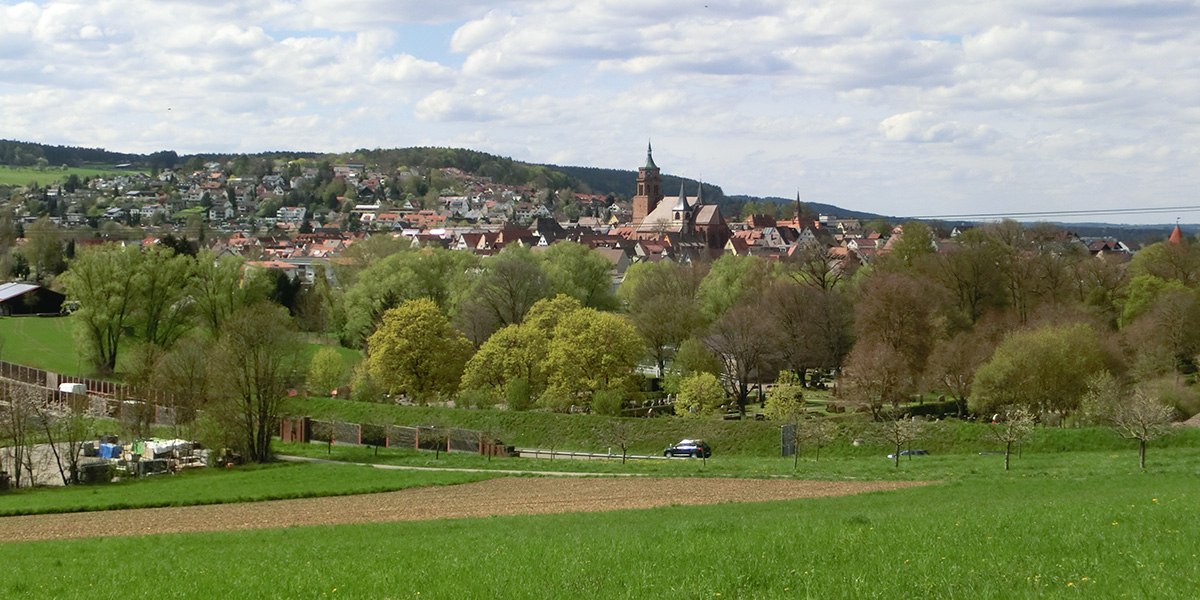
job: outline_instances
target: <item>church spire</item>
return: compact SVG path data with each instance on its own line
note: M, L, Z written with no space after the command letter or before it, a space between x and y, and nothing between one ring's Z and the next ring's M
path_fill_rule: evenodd
M1177 218L1177 222L1168 239L1168 243L1176 245L1182 244L1184 240L1184 237L1180 227Z
M699 181L698 184L697 198L693 206L698 207L703 204L702 191L703 193L703 185L702 181Z
M680 185L680 190L678 200L672 210L686 212L689 207L684 186L685 180L681 178Z
M658 169L652 157L652 147L650 141L648 140L647 148L647 152L646 163L644 168L649 169Z

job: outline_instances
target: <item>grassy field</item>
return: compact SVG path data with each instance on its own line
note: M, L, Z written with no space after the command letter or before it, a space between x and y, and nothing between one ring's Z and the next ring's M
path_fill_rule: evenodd
M1040 473L1023 469L1006 474L996 470L927 487L849 497L756 504L682 507L608 513L498 518L109 539L0 545L0 559L7 568L0 595L11 597L153 597L544 598L602 597L607 598L918 598L1107 597L1186 598L1193 595L1200 571L1195 541L1200 534L1200 478L1193 453L1164 449L1148 474L1123 470L1101 473L1088 453L1046 454L1053 466ZM102 557L136 557L136 570L121 569Z
M0 317L0 359L68 375L93 376L89 365L80 359L74 338L75 321L71 316L50 318L30 317ZM123 343L121 352L118 356L118 373L129 372L133 367L133 339L127 339ZM361 359L361 351L334 346L342 356L348 371ZM301 359L308 361L322 345L314 343L305 343Z
M233 470L205 469L190 470L175 476L162 476L106 485L32 489L0 495L0 516L210 504L368 493L476 481L488 478L487 474L467 473L392 471L344 465L278 463L270 465L241 467Z
M73 173L81 179L101 176L126 175L131 174L135 171L122 170L106 167L91 167L77 168L73 167L65 169L52 167L41 170L29 167L0 166L0 185L15 186L26 186L35 182L40 186L45 187L62 182Z

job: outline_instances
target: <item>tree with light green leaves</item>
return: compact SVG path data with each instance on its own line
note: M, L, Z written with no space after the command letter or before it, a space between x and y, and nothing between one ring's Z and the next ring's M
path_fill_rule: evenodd
M550 289L556 294L565 294L579 300L583 306L600 310L614 310L617 306L617 302L613 289L612 270L613 266L610 261L588 247L572 241L561 241L548 246L539 256Z
M718 413L726 398L723 388L715 375L705 372L695 372L683 377L678 384L678 392L675 399L674 408L676 415L687 418L702 418Z
M573 406L586 406L591 404L592 396L599 391L617 391L628 394L636 389L635 368L644 353L637 331L622 316L585 308L569 313L559 321L549 345L547 358L548 388L543 400L547 406L560 410Z
M781 371L772 388L768 391L763 409L766 416L769 420L795 424L800 420L806 411L806 402L804 396L802 383L795 373L788 371Z
M310 391L315 392L324 397L330 396L331 392L343 384L347 376L347 369L341 354L334 348L326 346L322 348L315 353L310 362L306 382L306 386Z
M120 247L113 244L83 249L72 262L69 271L62 276L68 301L78 302L79 308L74 314L77 324L75 332L81 352L99 373L108 374L115 372L119 352L128 328L133 325L138 306L137 281L141 259L140 249L136 247Z
M501 397L518 380L526 383L530 388L529 393L535 398L546 386L545 363L549 338L537 327L527 323L519 325L510 325L494 333L467 362L463 374L461 388L465 390L485 390L497 397Z
M1064 325L1052 325L1010 334L997 348L990 359L976 371L969 405L976 413L987 413L1005 406L1021 406L1035 413L1072 410L1077 408L1091 378L1108 369L1110 361L1097 334L1089 325L1077 323Z
M403 394L423 403L435 398L451 396L457 389L463 373L463 368L473 351L472 345L450 322L434 301L428 298L418 298L404 303L384 313L381 325L368 339L366 360L372 380L392 394Z

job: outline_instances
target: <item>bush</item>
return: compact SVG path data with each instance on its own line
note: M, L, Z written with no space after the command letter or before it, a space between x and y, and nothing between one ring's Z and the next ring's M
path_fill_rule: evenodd
M534 406L533 392L532 387L528 381L522 378L518 378L511 381L506 385L505 392L505 400L509 409L515 411L524 411L528 410Z
M603 390L594 392L592 402L592 410L595 414L610 416L620 416L623 403L623 395L617 390Z

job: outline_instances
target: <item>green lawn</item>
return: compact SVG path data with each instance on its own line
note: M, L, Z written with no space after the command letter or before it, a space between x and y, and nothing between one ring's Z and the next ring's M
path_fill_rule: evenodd
M107 485L43 488L0 494L0 516L14 515L225 503L380 492L416 487L462 483L486 479L490 475L472 473L395 471L345 465L279 463L265 466L249 466L230 470L210 469L194 469L172 476L160 476Z
M0 166L0 185L17 186L25 186L35 182L40 186L47 187L64 181L70 175L75 173L80 179L102 176L129 175L136 171L120 170L108 167L91 167L77 168L73 167L65 169L54 167L49 167L43 170L30 167Z
M0 317L0 359L68 375L83 376L93 376L91 367L80 358L74 337L75 321L72 316L59 317ZM131 364L135 339L124 338L118 358L118 374L128 372L136 365ZM361 351L335 346L347 366L347 373L361 358ZM305 343L301 359L308 361L323 344Z
M1164 449L1146 474L1126 469L1099 474L1092 455L1048 454L1044 459L1056 465L1042 473L1021 469L1008 474L995 470L926 487L848 497L753 504L667 508L595 514L574 514L343 526L0 545L0 561L7 567L0 594L8 597L305 598L937 598L1090 597L1188 598L1194 595L1200 571L1195 540L1200 536L1200 478L1193 453ZM136 570L123 569L104 557L138 557Z
M0 321L0 359L16 363L70 375L87 375L91 371L79 357L73 336L74 320L70 317L2 317Z

